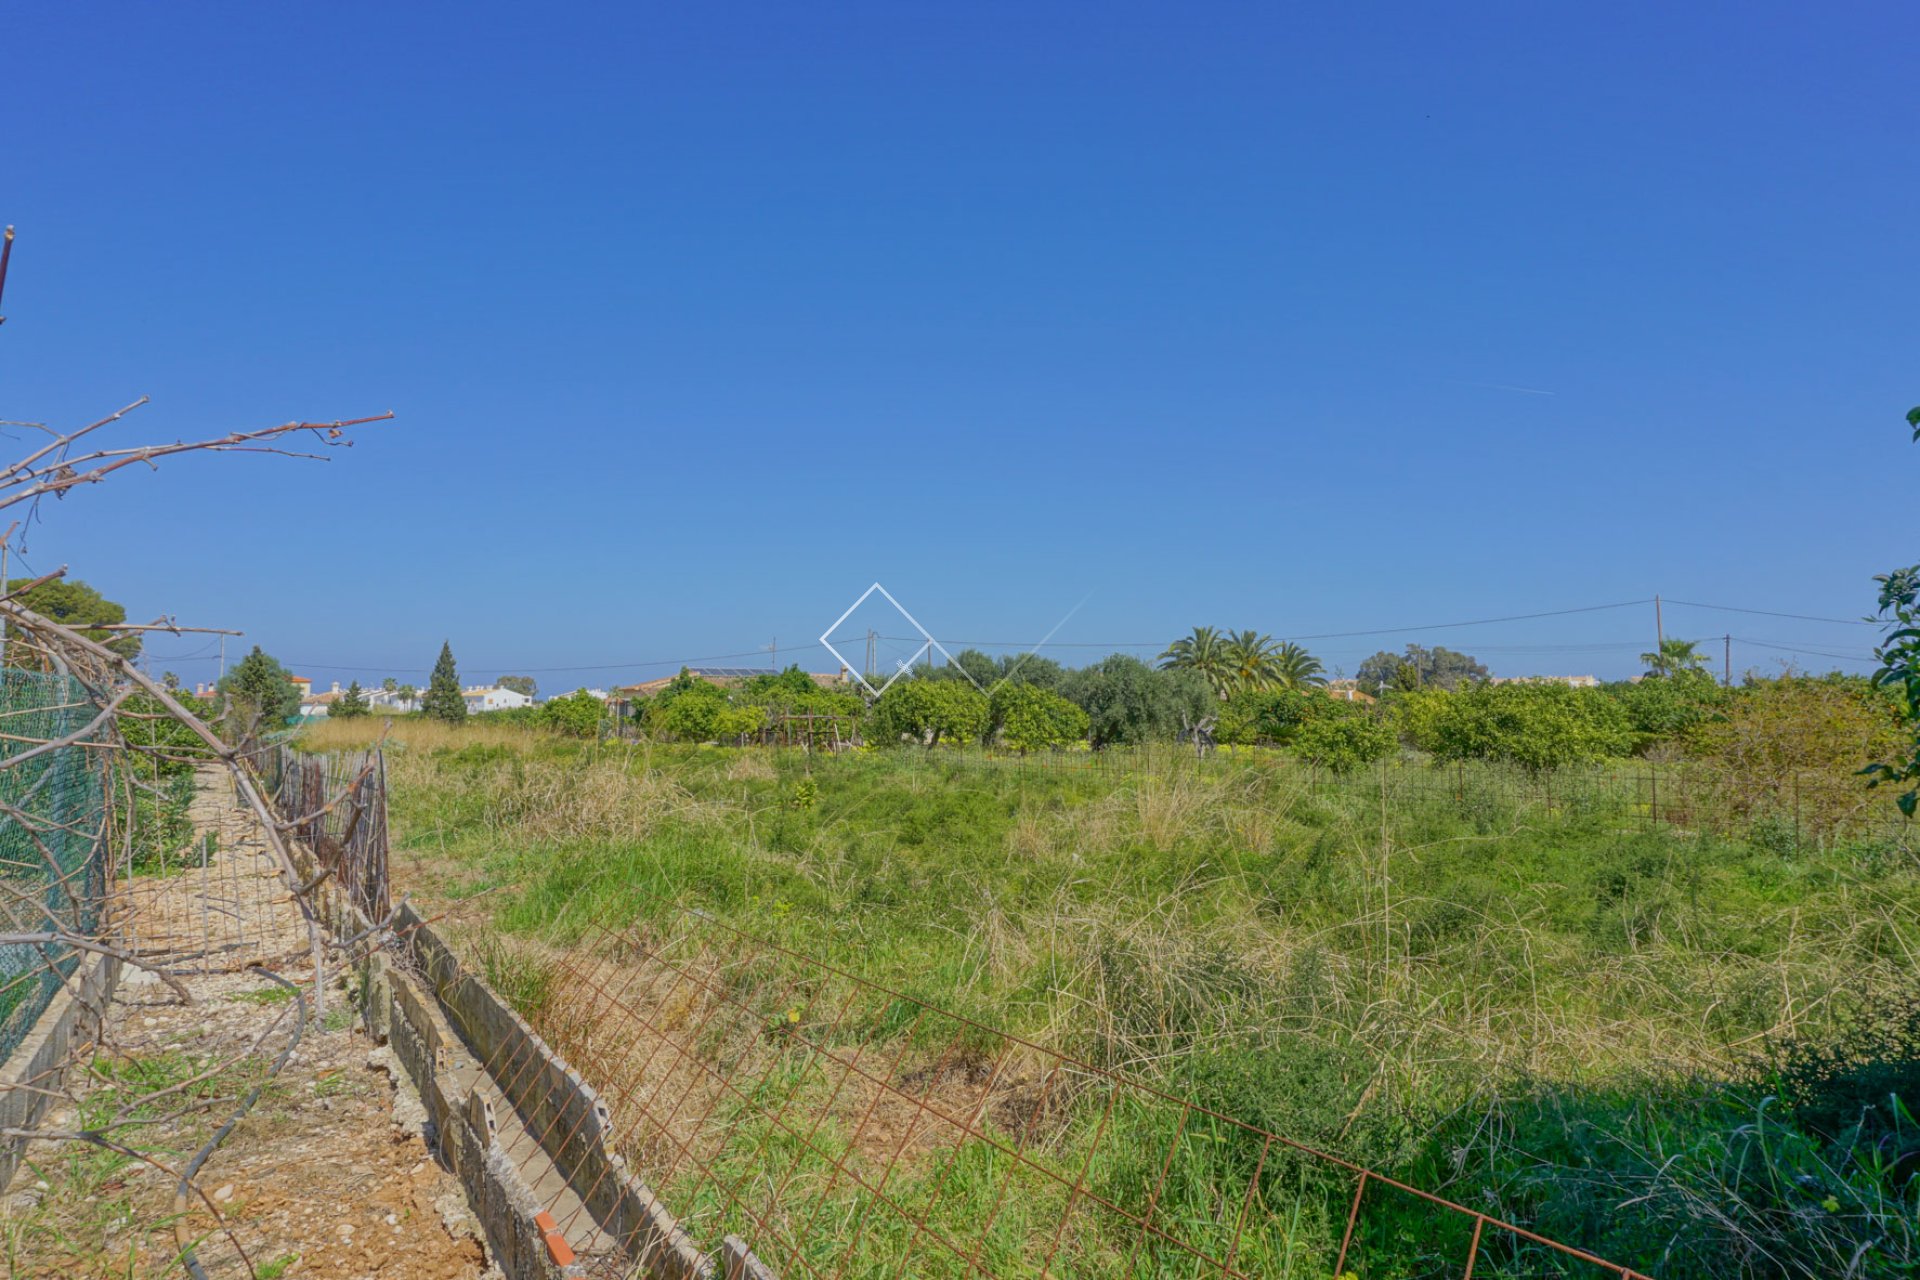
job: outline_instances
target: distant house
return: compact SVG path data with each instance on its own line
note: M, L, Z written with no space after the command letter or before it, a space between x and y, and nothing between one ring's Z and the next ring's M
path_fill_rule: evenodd
M1321 690L1328 696L1343 701L1369 703L1376 701L1374 696L1360 689L1357 681L1350 679L1331 680Z
M723 688L754 678L778 673L762 668L716 667L687 667L686 673ZM679 677L677 672L674 676L662 677L632 685L618 687L612 692L617 699L630 701L651 696L667 686ZM843 686L849 681L845 668L836 673L808 673L808 677L820 688L833 688Z
M474 686L464 689L462 695L470 714L514 709L533 706L534 699L521 692L496 686Z
M422 700L417 692L413 698L403 698L399 692L374 687L362 689L361 693L371 713L390 715L403 714L419 710ZM300 706L300 716L311 719L326 718L339 699L345 696L345 691L336 680L329 690L318 694L308 693L303 695Z
M317 694L311 693L311 681L304 678L294 678L293 682L301 691L299 714L302 718L311 719L324 718L329 715L332 704L344 695L339 682L333 682L331 690Z
M1575 688L1597 688L1602 683L1597 677L1590 674L1582 675L1536 675L1512 677L1493 677L1488 681L1492 684L1560 684Z
M397 691L388 691L381 687L366 691L366 696L370 709L376 712L392 714L404 714L419 710L421 697L416 693L412 698L404 697Z
M295 687L303 699L309 696L312 692L312 678L289 675L288 679ZM336 682L335 689L339 687Z

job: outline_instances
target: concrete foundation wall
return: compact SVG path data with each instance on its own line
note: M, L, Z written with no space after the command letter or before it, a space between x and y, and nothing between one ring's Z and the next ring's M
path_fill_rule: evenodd
M656 1194L610 1148L611 1116L595 1090L479 979L466 972L441 939L407 909L395 927L410 939L414 961L475 1059L484 1064L511 1106L586 1206L602 1231L613 1239L622 1253L658 1280L707 1280L718 1271L713 1259L681 1227Z
M35 1128L47 1112L78 1047L85 1045L97 1033L103 1013L116 987L121 969L120 959L98 954L84 954L78 966L0 1071L0 1130ZM16 1173L29 1138L0 1136L0 1191L5 1189Z
M577 1268L562 1265L553 1257L537 1220L544 1208L499 1144L499 1122L479 1085L480 1070L457 1052L460 1043L433 1002L405 975L386 972L386 961L376 958L363 991L367 1000L384 1002L388 1043L414 1083L432 1126L437 1150L462 1183L472 1212L483 1227L492 1260L510 1280L540 1280L581 1274Z
M388 1042L410 1076L437 1131L440 1151L463 1185L497 1264L509 1280L551 1280L600 1273L606 1257L572 1259L570 1247L550 1240L555 1204L543 1202L530 1183L528 1148L537 1146L568 1197L592 1216L595 1239L608 1243L627 1273L663 1280L779 1280L736 1236L704 1250L612 1148L612 1116L593 1088L484 982L466 970L438 933L404 902L391 922L401 955L375 951L359 970L358 1002L370 1033ZM317 893L326 922L338 937L364 936L372 924L329 881ZM312 874L311 858L301 857L303 876ZM503 1127L516 1134L515 1142L502 1142ZM495 1099L514 1114L494 1114Z

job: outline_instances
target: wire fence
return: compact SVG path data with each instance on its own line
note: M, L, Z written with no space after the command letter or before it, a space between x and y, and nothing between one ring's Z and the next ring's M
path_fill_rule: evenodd
M297 752L283 740L257 747L248 758L291 835L307 844L322 871L335 881L370 920L382 920L389 913L390 895L385 754L380 750L315 754Z
M298 918L286 909L292 900L282 873L225 769L205 765L159 783L161 797L180 785L191 804L179 805L179 819L190 839L175 840L155 831L165 825L149 821L124 865L115 890L111 932L115 944L143 962L163 964L176 974L233 971L277 959L300 944L290 933ZM374 920L385 916L388 890L384 762L377 751L323 756L297 754L282 740L251 746L244 757L281 819L286 836L305 842L321 868Z
M684 928L594 929L551 964L549 994L529 1014L535 1029L595 1087L608 1109L614 1149L695 1239L742 1238L763 1266L788 1280L848 1277L1265 1277L1291 1275L1635 1277L1641 1273L1126 1076L1006 1033L696 913ZM574 1239L594 1232L581 1207L557 1228ZM563 1151L576 1135L545 1132L540 1145ZM489 1063L496 1076L527 1064ZM598 1187L581 1190L580 1204L594 1203Z
M81 682L65 675L0 667L0 933L90 935L98 926L109 875L107 792L110 771L98 739L98 706ZM81 952L62 941L0 944L0 1061L10 1055L77 965Z

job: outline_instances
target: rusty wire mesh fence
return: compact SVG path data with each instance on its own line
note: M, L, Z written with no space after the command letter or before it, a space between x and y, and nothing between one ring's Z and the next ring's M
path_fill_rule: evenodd
M1123 1075L995 1029L701 915L680 929L591 930L545 972L545 998L523 1003L535 1029L598 1090L610 1110L615 1149L697 1240L738 1236L780 1277L835 1277L1261 1277L1302 1276L1633 1277L1641 1274ZM559 1230L577 1238L594 1230L578 1208ZM546 1132L540 1145L564 1149L574 1135ZM532 1064L488 1063L497 1078Z
M278 813L290 824L289 834L307 844L322 870L346 891L354 905L372 920L384 919L389 907L387 797L384 753L379 749L358 752L300 753L282 740L257 747L248 757Z
M164 782L166 788L183 785L191 804L182 808L193 838L177 843L143 835L142 853L124 860L114 902L114 942L144 962L164 964L177 973L228 971L276 960L301 945L297 914L273 853L246 816L230 779L218 765ZM306 842L321 867L374 919L385 914L388 889L384 766L378 752L302 756L280 740L249 749L246 759L293 838Z
M132 807L133 842L118 863L109 933L112 942L136 960L182 974L233 971L278 957L290 943L287 890L272 854L257 835L248 836L223 765L204 761L154 773L144 787L133 787L123 801Z

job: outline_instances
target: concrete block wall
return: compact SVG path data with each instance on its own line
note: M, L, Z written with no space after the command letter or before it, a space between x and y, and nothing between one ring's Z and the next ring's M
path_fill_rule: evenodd
M609 1145L613 1136L609 1111L597 1092L525 1022L479 979L466 971L442 940L406 907L395 926L408 939L416 965L476 1060L488 1065L490 1075L600 1226L631 1259L657 1280L712 1280L717 1270L713 1260L684 1230L664 1204Z
M122 966L119 958L87 952L29 1032L0 1069L0 1131L36 1129L51 1105L78 1048L85 1046L97 1033L107 1005L117 985ZM0 1191L4 1191L18 1170L29 1139L0 1136Z
M574 1280L587 1274L564 1250L550 1245L541 1221L546 1210L500 1141L500 1125L481 1083L482 1072L431 991L376 948L357 964L355 1000L370 1035L391 1047L422 1101L437 1153L460 1182L473 1215L483 1230L490 1259L509 1280ZM336 938L363 937L373 924L330 879L314 895L319 916ZM309 879L316 868L309 849L291 843L297 870ZM403 906L396 928L425 929L417 914ZM449 954L436 937L428 951Z
M357 996L368 1031L390 1044L418 1090L439 1138L440 1152L462 1182L498 1266L510 1280L555 1280L587 1274L566 1243L549 1240L553 1219L499 1139L503 1123L525 1127L605 1236L614 1242L632 1271L659 1280L779 1280L738 1236L704 1250L614 1149L611 1113L596 1091L478 976L469 972L433 928L404 902L391 924L407 961L401 966L377 950L359 967ZM337 937L362 936L372 924L330 880L319 889L320 910ZM511 1117L493 1116L487 1094L496 1091L516 1113ZM303 877L314 872L309 853L298 851Z
M392 973L383 957L374 957L363 985L363 998L373 1002L384 996L387 1042L414 1083L435 1133L437 1151L463 1185L471 1211L484 1230L491 1258L509 1280L553 1280L582 1274L578 1268L558 1262L537 1219L544 1209L500 1145L498 1120L478 1084L479 1068L461 1064L465 1053L440 1010L406 975Z

